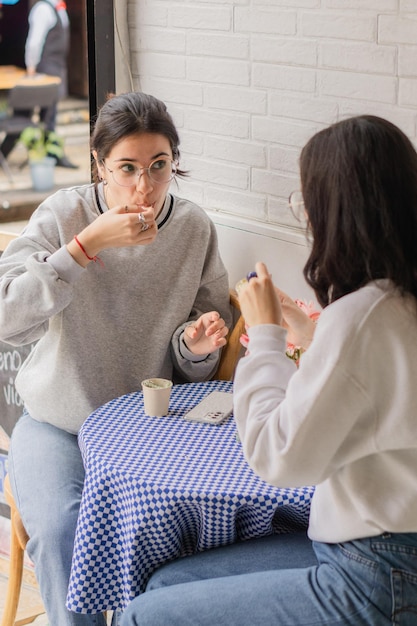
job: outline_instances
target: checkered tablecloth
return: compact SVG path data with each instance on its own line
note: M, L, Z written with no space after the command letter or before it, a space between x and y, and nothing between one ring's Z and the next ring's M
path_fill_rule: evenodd
M174 558L252 537L277 532L286 532L307 523L313 488L279 489L270 486L257 477L244 460L233 417L220 425L191 423L183 419L183 415L211 391L232 391L232 384L223 380L173 386L168 416L160 418L144 416L142 392L125 395L110 402L93 413L86 421L78 436L86 470L85 484L78 523L67 603L68 609L76 612L91 613L107 610L124 609L131 600L144 590L149 577L161 564Z

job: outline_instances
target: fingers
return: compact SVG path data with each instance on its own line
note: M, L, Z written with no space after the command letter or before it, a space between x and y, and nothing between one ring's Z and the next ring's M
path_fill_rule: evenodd
M148 225L149 228L155 221L154 214L154 210L153 206L148 206L130 205L126 204L126 205L115 207L112 210L116 213L122 215L124 214L129 216L130 222L133 224L140 224L141 226ZM142 229L146 230L147 228Z
M217 350L218 349L225 346L227 342L227 340L225 337L221 337L215 340L214 346Z
M238 282L235 287L239 295L240 290L243 289L253 282L255 284L265 280L272 281L272 276L269 272L267 266L262 262L256 262L255 267L256 271L248 272L247 276Z
M261 262L257 262L255 266L256 272L256 276L252 277L248 275L248 282L244 284L239 291L239 298L242 314L246 322L249 326L272 323L280 325L282 321L282 312L279 297L274 287L271 276L265 263Z
M154 217L154 212L152 207L141 207L135 206L131 212L135 216L140 227L142 233L150 228L156 223Z
M272 281L272 275L268 271L267 266L262 262L257 262L255 265L256 271L252 271L248 272L247 276L239 281L235 286L238 295L238 297L242 289L246 288L250 282L258 280L271 279Z
M283 308L283 310L289 310L298 309L299 311L299 308L294 300L287 294L277 287L275 285L275 291L280 301Z
M200 336L210 337L214 339L216 343L221 342L217 345L223 345L227 342L223 340L229 331L223 319L216 310L202 315L194 322L186 327L185 332L192 340Z
M191 326L198 332L199 331L203 332L207 336L213 335L217 332L222 331L226 328L226 335L228 330L223 319L217 311L211 311L200 316Z
M216 334L220 337L226 336L228 332L228 328L227 328L223 319L217 311L212 311L202 316L205 327L205 335L208 337L212 336Z
M226 337L228 330L223 319L222 319L217 311L212 311L202 315L194 322L186 327L184 333L186 340L185 342L188 348L195 354L204 354L211 353L224 346L227 342Z
M295 305L295 303L290 296L281 289L279 287L275 286L275 289L279 297L282 301L294 302Z
M266 265L262 262L257 262L255 265L256 272L259 278L263 279L268 278L270 279L271 277L270 273L269 273Z
M218 344L219 346L219 341L222 341L227 335L229 331L229 329L223 323L223 325L215 330L214 329L209 334L208 332L205 334L215 340L217 346Z
M136 205L125 205L115 207L106 213L112 213L115 227L113 234L121 240L120 245L146 245L153 242L157 234L158 230L154 215L153 207L144 207Z
M154 215L154 210L153 206L147 206L135 204L127 204L118 206L113 209L115 212L123 214L124 213L143 213L146 217L148 219Z

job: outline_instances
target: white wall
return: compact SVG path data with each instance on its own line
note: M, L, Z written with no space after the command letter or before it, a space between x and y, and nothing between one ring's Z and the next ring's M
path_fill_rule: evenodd
M277 257L284 255L287 263L294 263L300 272L300 259L285 249L282 225L289 226L288 235L290 241L296 225L287 208L287 198L292 190L299 188L297 161L301 147L316 131L343 117L364 113L376 114L395 122L416 142L417 136L417 0L126 0L127 4L128 43L133 87L155 95L165 101L177 124L181 137L182 165L192 171L190 181L179 186L181 193L210 210L235 216L238 231L242 219L278 228ZM126 84L127 66L121 62L118 68L119 84Z
M229 283L232 287L250 271L254 269L255 263L260 260L266 263L275 283L292 297L308 300L315 299L314 294L305 282L302 273L302 268L308 255L305 234L280 227L248 220L224 213L208 211L216 226L218 235L220 252L229 273Z

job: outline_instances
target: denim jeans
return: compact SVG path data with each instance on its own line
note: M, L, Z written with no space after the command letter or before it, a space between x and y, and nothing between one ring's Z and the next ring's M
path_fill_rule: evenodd
M150 579L146 592L132 601L122 616L121 626L229 626L233 625L252 626L274 625L279 626L415 626L417 622L417 534L384 534L380 536L338 544L310 543L307 538L299 535L277 535L261 540L224 547L175 561L162 567Z
M51 626L106 626L103 614L91 615L82 615L68 611L65 606L72 557L75 532L84 478L84 468L76 436L45 423L38 422L25 413L16 424L12 434L9 458L9 473L13 493L24 524L30 538L27 547L28 554L34 563L36 576L48 617Z

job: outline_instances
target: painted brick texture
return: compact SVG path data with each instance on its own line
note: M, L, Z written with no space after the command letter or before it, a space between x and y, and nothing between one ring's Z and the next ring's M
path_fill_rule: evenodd
M299 186L297 161L301 147L312 134L331 123L347 116L365 113L379 115L397 123L417 145L417 0L186 0L128 0L129 45L134 88L151 93L165 101L178 127L181 139L182 165L192 173L188 182L179 182L179 192L205 207L260 221L295 226L286 205L289 193Z

